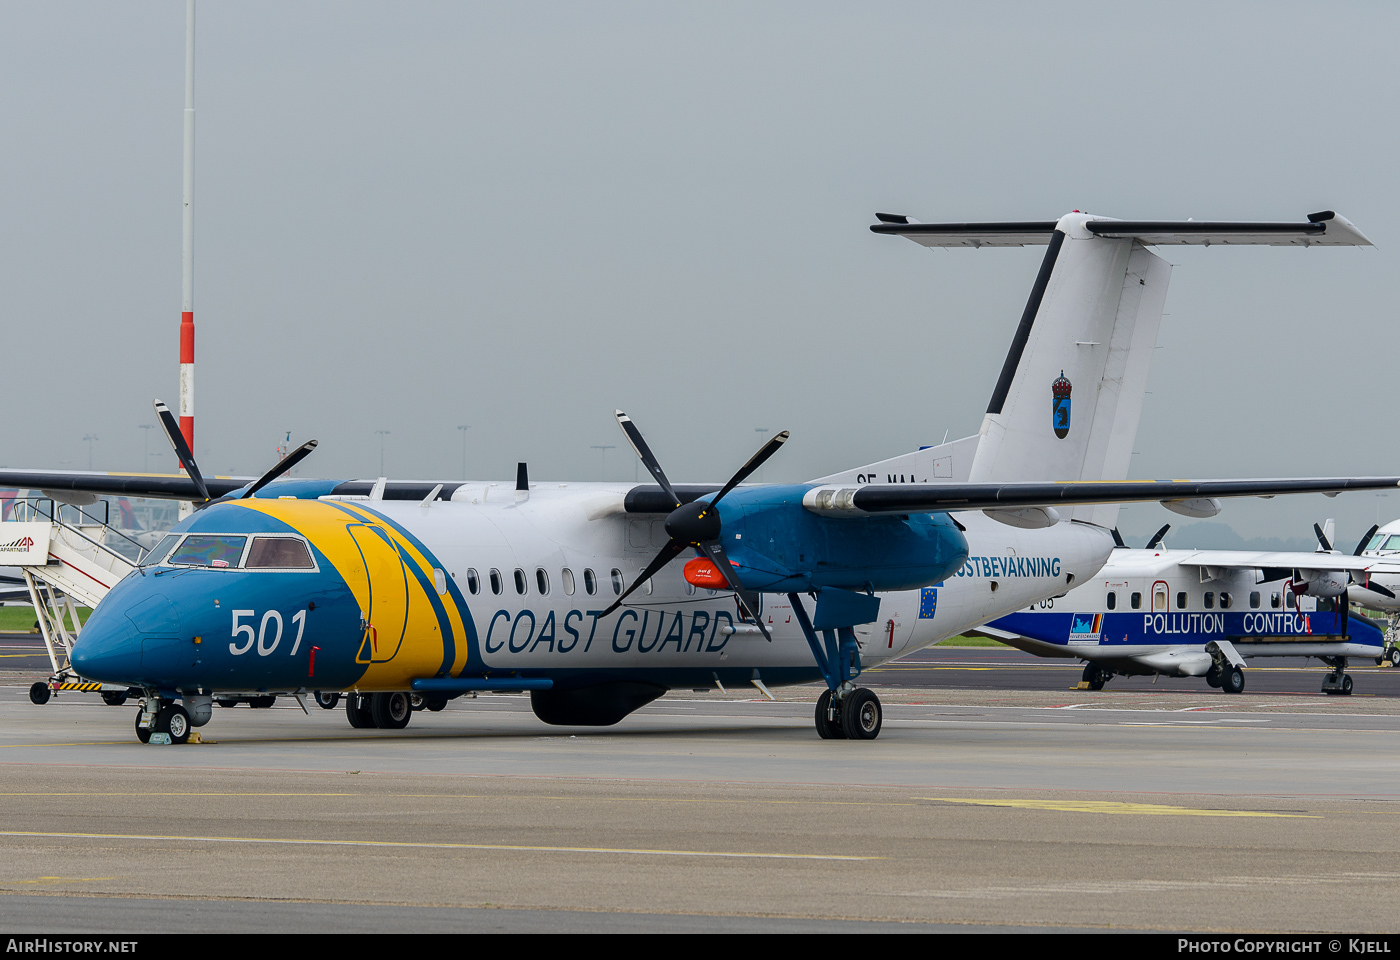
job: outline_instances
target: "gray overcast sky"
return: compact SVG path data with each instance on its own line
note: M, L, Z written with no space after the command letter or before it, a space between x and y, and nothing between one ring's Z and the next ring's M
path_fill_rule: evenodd
M604 442L609 477L631 479L634 467L610 413L621 406L636 418L674 479L722 479L758 445L757 426L794 432L766 479L803 479L976 431L1043 250L932 251L866 230L877 208L934 220L1053 218L1076 207L1115 217L1289 219L1330 207L1354 220L1378 250L1166 249L1174 274L1132 471L1142 477L1397 473L1390 423L1397 337L1392 286L1400 254L1395 107L1400 6L1379 3L1035 4L272 3L200 1L198 22L196 272L198 455L207 472L262 470L284 430L323 441L306 475L375 476L382 429L391 476L458 478L466 423L470 475L507 478L522 458L537 478L598 479ZM184 2L0 5L0 278L9 414L0 425L0 464L86 468L90 433L97 469L139 469L153 395L175 403L179 311ZM1313 520L1336 515L1342 540L1400 512L1400 496L1241 503L1221 515L1245 536L1302 534ZM1173 517L1154 504L1124 516L1124 529L1153 527ZM163 439L150 436L153 468L174 465Z

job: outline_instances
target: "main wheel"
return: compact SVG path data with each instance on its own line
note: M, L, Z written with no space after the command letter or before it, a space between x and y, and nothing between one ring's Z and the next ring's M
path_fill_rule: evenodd
M858 688L847 696L841 706L841 723L847 739L858 740L872 740L878 737L882 724L882 709L879 699L873 692L865 688Z
M424 708L431 712L440 712L446 708L448 701L446 697L427 697L424 702Z
M271 708L275 703L276 699L276 695L269 695L250 698L248 702L251 708L260 709Z
M29 692L29 697L32 703L39 705L45 704L50 699L52 692L47 683L40 681L31 685Z
M127 691L102 691L101 696L104 703L110 706L121 706L125 704L129 695Z
M162 709L157 716L156 725L156 731L168 733L172 744L183 744L188 741L191 729L190 719L187 711L181 705L173 704Z
M1082 676L1082 680L1088 683L1090 690L1101 690L1108 679L1103 669L1097 664L1093 662L1088 662L1085 667Z
M1386 656L1392 667L1400 667L1400 647L1392 647Z
M1206 683L1212 688L1219 689L1222 685L1222 674L1219 667L1213 664L1205 675Z
M144 710L138 708L135 720L135 729L136 735L139 741L144 744L149 743L150 736L152 731L141 728L140 724Z
M334 709L338 704L341 695L337 692L327 692L318 690L314 692L314 698L317 705L326 710Z
M371 695L371 710L375 726L384 729L402 729L407 726L413 712L409 695L401 692L379 693Z
M839 709L835 719L830 718L832 692L828 690L822 693L816 705L815 718L816 729L820 738L825 739L845 739L846 735L841 723Z
M346 696L346 708L347 718L351 726L357 729L364 729L373 728L375 724L370 707L370 695L351 693Z
M1351 675L1343 675L1341 683L1341 695L1351 695L1353 691L1353 681Z
M1245 679L1242 669L1236 666L1227 666L1223 672L1221 688L1225 693L1239 693L1243 691L1245 684Z

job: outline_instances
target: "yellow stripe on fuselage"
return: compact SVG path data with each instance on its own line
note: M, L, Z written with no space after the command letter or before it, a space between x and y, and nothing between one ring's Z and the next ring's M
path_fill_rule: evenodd
M375 527L397 547L407 569L407 618L399 647L384 662L369 662L357 686L365 690L407 689L411 679L438 676L444 657L443 628L427 590L433 590L434 568L430 560L396 529L373 512L344 501L251 499L236 501L239 506L254 509L287 524L314 544L344 579L364 614L371 609L371 590L383 600L403 593L403 582L380 582L385 572L377 570L371 582L359 546L349 528ZM439 597L456 644L451 674L458 674L467 666L468 646L461 612L449 593ZM401 605L393 615L398 623L404 622ZM388 631L397 631L396 623Z

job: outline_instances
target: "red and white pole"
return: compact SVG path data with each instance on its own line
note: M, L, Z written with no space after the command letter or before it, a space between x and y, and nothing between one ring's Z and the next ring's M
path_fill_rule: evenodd
M183 232L183 273L180 342L179 423L187 445L194 452L194 347L193 294L193 206L194 184L194 68L195 0L187 0L186 89L184 117Z

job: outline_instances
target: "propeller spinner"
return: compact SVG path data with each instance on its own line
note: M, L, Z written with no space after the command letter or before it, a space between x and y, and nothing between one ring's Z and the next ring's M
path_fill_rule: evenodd
M787 441L790 435L788 431L782 431L769 440L740 468L710 501L699 500L683 505L636 425L624 412L617 410L615 414L620 427L639 458L676 506L663 523L670 539L645 569L602 615L607 615L619 608L629 595L689 547L696 549L719 571L735 594L746 615L753 620L767 640L772 638L759 618L759 602L757 594L742 584L721 543L721 521L716 506L724 497L753 473Z

